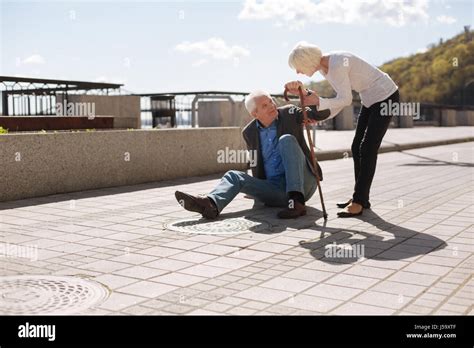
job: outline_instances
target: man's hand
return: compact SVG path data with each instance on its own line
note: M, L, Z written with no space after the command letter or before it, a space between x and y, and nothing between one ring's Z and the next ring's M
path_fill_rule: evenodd
M285 84L285 89L287 89L289 93L293 94L294 95L299 95L299 87L303 88L303 83L299 81L292 81Z

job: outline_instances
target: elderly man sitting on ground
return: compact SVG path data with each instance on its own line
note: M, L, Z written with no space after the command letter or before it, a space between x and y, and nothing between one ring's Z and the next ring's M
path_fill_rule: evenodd
M200 213L206 218L215 219L219 214L234 198L240 192L249 195L268 206L278 206L286 208L278 213L278 217L285 219L296 218L306 214L305 202L311 198L317 188L316 175L322 179L321 167L313 168L310 159L311 155L305 140L302 127L303 119L302 109L293 105L286 105L278 108L269 93L262 91L256 91L245 97L245 106L254 119L246 125L242 132L246 144L251 153L257 153L256 166L252 168L252 176L242 171L231 170L226 173L215 188L208 195L193 196L179 191L175 191L175 196L179 203L187 210ZM330 110L317 111L315 107L306 107L307 113L310 120L319 121L335 116Z

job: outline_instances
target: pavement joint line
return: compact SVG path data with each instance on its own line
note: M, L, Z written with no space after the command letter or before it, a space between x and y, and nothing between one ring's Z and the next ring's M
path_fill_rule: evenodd
M442 195L440 194L446 191L450 190L453 188L449 188L443 191L440 191L436 194L438 195ZM420 191L424 190L424 188L423 188L421 189L420 189L416 191L411 191L410 194L413 194ZM459 186L463 186L464 188L464 185L463 184L459 184ZM433 196L431 196L430 198L431 200ZM420 213L418 216L421 215ZM395 188L394 191L396 190ZM446 175L448 175L447 173Z
M463 138L458 138L443 140L436 140L417 142L408 143L402 144L392 143L388 145L382 145L379 150L379 153L401 152L409 150L420 149L430 147L444 146L448 145L457 144L474 141L474 137L461 137ZM342 159L344 158L344 154L348 153L352 158L351 149L345 148L343 149L329 150L317 151L316 154L318 161L322 161ZM389 143L386 140L385 143Z
M429 314L433 314L438 310L450 299L455 296L455 294L459 292L472 278L472 274L460 284L454 289L453 289L449 295L444 296L445 298L436 307L431 310ZM431 287L435 287L437 283L438 283L442 282L444 278L448 277L452 272L456 271L455 267L444 276L440 277L440 279L435 282ZM411 304L421 297L425 292L425 291L419 295L415 298L412 299L405 307ZM472 259L472 255L469 255L465 257L461 263L461 265ZM468 308L464 314L468 313L469 308Z
M428 199L433 200L433 195L429 192L428 188L441 178L448 176L449 180L442 184L442 191L437 192L435 198L444 197L446 202L447 214L442 214L442 219L433 225L446 224L446 228L455 232L444 235L435 234L443 241L447 244L451 241L460 246L468 244L469 238L465 234L471 227L460 221L457 225L448 223L450 218L456 220L457 216L465 216L464 220L468 219L471 215L467 211L465 206L470 202L469 198L471 193L464 190L466 186L461 183L462 180L469 181L468 175L464 175L464 171L461 173L454 172L451 176L448 169L444 168L445 170L439 172L443 175L438 175L429 177L428 175L420 176L416 184L423 183L424 187L418 190L418 197L412 198L414 194L410 191L399 193L402 196L407 193L410 195L409 201L410 205L398 210L393 214L389 209L385 210L379 215L385 219L389 219L391 223L397 226L406 222L409 226L416 221L417 217L421 216L427 213L427 209L423 210L423 206L427 205L428 212L432 208L428 203ZM273 275L268 278L258 280L253 284L246 284L248 288L257 287L275 277L284 276L290 270L276 269L275 266L280 265L285 265L293 259L296 263L291 266L294 269L302 268L303 266L321 259L324 256L318 255L316 257L306 258L308 254L308 250L302 248L297 245L286 244L282 241L281 243L271 240L281 236L291 236L291 230L287 230L273 236L265 236L269 238L255 240L252 246L259 243L264 242L282 244L292 246L286 253L273 253L264 259L257 261L253 261L247 266L236 269L231 269L222 276L229 275L235 276L232 273L242 271L251 274L259 274L263 271L270 270L277 271ZM97 248L96 253L77 252L66 252L58 255L46 260L43 266L49 264L53 266L60 266L62 256L71 256L76 255L83 258L85 254L100 257L99 250L106 251L104 250L116 251L118 247L129 247L134 253L138 253L145 248L139 246L149 241L146 237L155 242L149 247L160 246L160 241L169 242L175 240L181 240L185 241L193 237L187 234L176 236L176 238L171 238L171 235L159 230L160 237L155 238L145 235L140 235L141 237L125 242L118 241L117 243L110 246L110 248L105 247ZM461 269L469 259L469 252L464 252L462 247L461 263L454 266L447 266L452 269L443 276L438 276L431 287L432 289L438 284L451 277L449 284L451 284L455 287L449 287L450 291L447 295L439 295L446 299L440 304L438 309L432 309L433 312L442 308L443 304L447 303L454 298L456 294L466 291L464 285L468 284L471 278L466 278L464 269ZM369 261L382 252L386 252L395 246L410 240L421 239L417 238L421 233L434 227L430 225L424 222L416 227L406 227L413 230L415 234L402 238L400 243L394 244L387 249L380 249L381 251L376 254L370 256L370 258L364 259L359 262L350 264L348 268L341 269L333 275L329 277L322 282L314 282L313 286L319 284L323 284L338 274L343 274L348 270L352 269L359 266L367 266L363 264ZM236 305L226 311L228 312L233 309L238 310L244 307L256 313L270 311L276 312L285 310L284 308L272 310L272 306L278 308L278 303L266 305L257 300L248 300L243 304ZM410 261L404 262L405 266L395 269L386 277L381 279L366 289L357 289L362 291L348 300L345 300L340 304L341 306L362 293L369 291L382 282L386 281L386 279L396 273L404 270L411 265L418 264L418 260L424 256L430 254L430 251L420 253L416 258L410 257ZM367 227L367 222L363 221L356 224L348 224L332 234L337 235L345 230L356 229L356 225L363 230L369 228L370 230L369 234L373 236L378 235L384 235L385 233L394 234L383 230L388 227L383 226ZM215 287L207 292L215 293L228 294L223 297L232 297L241 290L231 289L231 291L224 291L227 285L232 284L240 284L238 278L225 284ZM29 231L35 230L31 225L13 225L14 227L8 236L22 235L29 236L32 234ZM430 287L424 286L426 289L417 295L410 299L404 306L396 310L395 313L403 313L413 311L408 307L425 295ZM120 311L122 313L127 314L126 311L139 312L145 309L141 309L142 304L134 304ZM22 268L23 272L32 272L28 270L36 268L28 266L21 263L14 262ZM284 306L288 312L295 313L302 313L303 311L289 308ZM65 238L69 234L81 234L81 231L77 232L64 232L61 238ZM80 218L68 218L62 219L68 222L73 222L80 221ZM308 289L293 292L292 296L297 296ZM434 251L444 249L435 246L427 245ZM203 283L208 280L217 279L220 277L216 277L207 279L195 284L196 285ZM44 226L54 226L54 223L49 223L39 222ZM79 271L79 269L72 267L65 267L64 270L75 270ZM234 257L227 254L221 255L213 255L217 257ZM254 267L250 273L246 270L249 266L254 266L254 265L259 267ZM364 242L364 240L358 240L351 241L351 244ZM190 287L177 288L177 291L184 291ZM54 237L46 237L38 239L48 239L46 240L57 239ZM180 303L170 303L169 306L180 306ZM300 229L309 229L306 227L299 227L295 229L296 233ZM86 263L94 262L89 255ZM181 309L177 308L176 311L170 309L170 313L176 313ZM391 202L396 201L397 197L386 200ZM180 253L188 252L188 250L178 249ZM52 265L48 260L57 258ZM160 295L153 300L162 301ZM123 233L118 230L110 230L114 233ZM394 166L391 165L386 172L390 173L390 171ZM467 306L463 313L469 312L470 309ZM193 265L203 264L204 260L200 263L193 262ZM49 273L56 274L54 267ZM7 263L2 263L3 268L6 269ZM357 277L367 278L367 276L353 275ZM106 272L100 272L96 275L105 274L109 274ZM277 255L287 255L282 258L278 258ZM264 263L270 260L276 260L276 262ZM381 195L386 195L381 191L376 194ZM404 211L410 208L414 211L410 212ZM103 259L100 258L96 260L106 260L114 256ZM330 312L335 310L340 306L335 306ZM136 279L136 282L143 281L145 279ZM136 219L130 221L147 220L146 219ZM236 276L239 277L249 278L249 275L245 276ZM376 290L378 292L391 294L383 291ZM184 306L191 306L193 305L183 303ZM453 307L451 312L455 314L454 309L457 307ZM133 264L126 264L131 267L136 266ZM369 267L376 267L379 265L369 265ZM78 244L82 244L81 241L72 243ZM319 247L314 250L322 250L322 247ZM396 192L395 184L392 191ZM94 239L96 237L91 237L86 240ZM251 302L249 307L244 305ZM161 260L169 257L160 257ZM410 271L410 273L419 274L416 272ZM444 313L450 310L443 309ZM124 233L132 233L134 232L126 231ZM459 308L464 307L464 305L459 305ZM314 226L319 229L322 226ZM30 242L24 241L18 244ZM168 236L167 240L162 238ZM313 294L307 296L315 297ZM323 299L325 297L315 296ZM380 306L376 306L380 308L387 308ZM191 298L198 295L191 295ZM379 201L376 206L380 206ZM381 266L381 270L386 268ZM53 252L57 246L54 246ZM405 171L410 169L404 168ZM456 203L448 203L453 201ZM140 225L136 227L142 228ZM371 249L379 249L375 247ZM300 258L298 261L294 259ZM55 224L60 226L60 223ZM97 228L102 230L102 227ZM67 244L66 242L60 245ZM465 207L460 209L458 207ZM30 233L29 235L23 233ZM90 272L93 274L96 272ZM455 198L460 197L460 199Z
M408 263L408 264L399 269L395 272L390 274L386 277L382 279L379 279L379 281L366 289L363 289L363 291L368 291L376 286L383 281L387 280L392 276L398 272L402 271L412 263ZM330 312L331 312L335 310L339 307L343 305L347 302L349 302L361 294L357 294L339 305L333 308ZM337 275L334 275L323 281L326 282L331 279L335 277ZM415 300L421 296L421 294L416 297L413 298L411 302L415 301ZM356 266L357 265L350 265L352 266L347 269L343 271L345 271L350 269ZM400 309L401 310L407 306L409 304L407 304ZM382 252L384 252L391 249L391 248L388 249ZM421 254L418 258L422 257L422 255ZM434 250L438 250L437 247L436 249L432 249ZM456 269L454 267L453 271ZM351 288L356 289L356 288L351 287ZM409 272L412 273L416 273L414 272ZM386 307L382 307L380 308L384 308ZM466 257L469 258L469 256ZM438 279L440 278L439 276ZM424 293L423 291L422 294Z

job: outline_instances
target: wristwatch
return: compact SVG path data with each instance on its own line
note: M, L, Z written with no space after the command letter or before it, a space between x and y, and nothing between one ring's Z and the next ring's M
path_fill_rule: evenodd
M312 95L314 93L310 90L308 89L304 89L306 90L306 95L307 97Z

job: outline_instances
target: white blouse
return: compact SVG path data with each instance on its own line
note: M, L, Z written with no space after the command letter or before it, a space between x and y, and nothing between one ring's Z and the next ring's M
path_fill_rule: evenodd
M334 98L320 98L320 103L318 110L332 109L330 118L334 117L343 108L351 104L352 100L352 89L359 93L363 105L368 108L372 105L385 99L395 92L398 88L389 75L355 55L348 52L338 51L333 52L329 52L328 75L320 70L321 74L326 78L337 94Z

